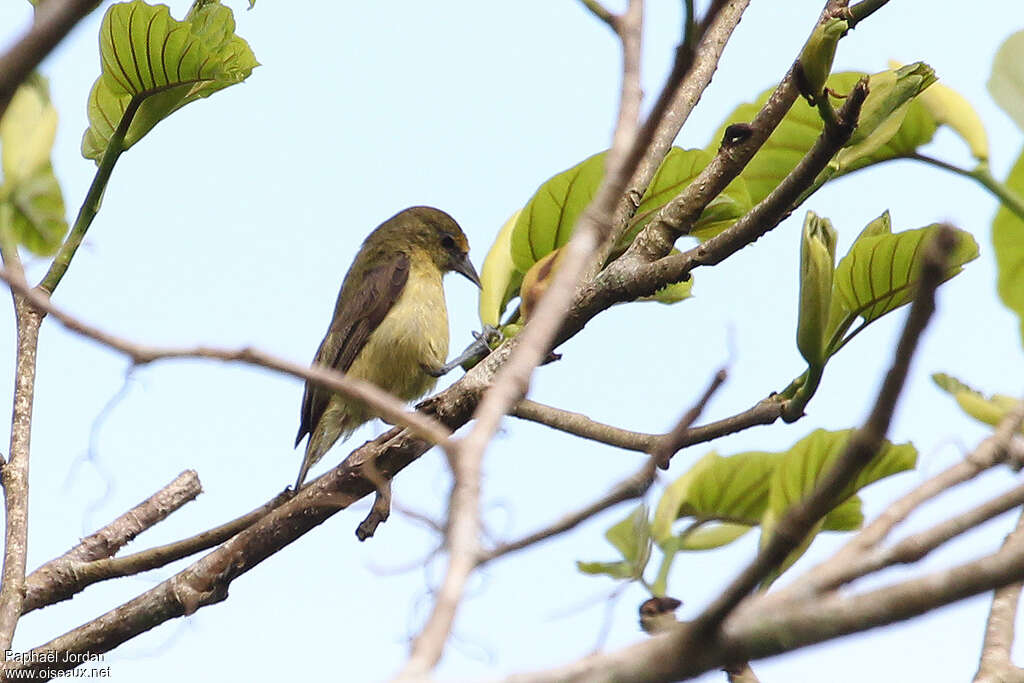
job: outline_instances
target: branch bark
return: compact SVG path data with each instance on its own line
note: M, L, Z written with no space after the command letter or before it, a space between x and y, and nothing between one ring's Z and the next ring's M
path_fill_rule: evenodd
M2 117L17 88L80 20L101 4L99 0L48 0L37 8L35 19L32 26L7 52L0 57L0 117Z

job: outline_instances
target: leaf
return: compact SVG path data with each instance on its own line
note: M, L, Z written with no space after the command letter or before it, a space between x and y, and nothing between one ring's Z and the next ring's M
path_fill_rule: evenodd
M512 262L519 272L525 273L539 260L568 241L579 217L595 195L603 177L606 153L602 152L551 178L541 185L520 213L511 237ZM672 148L666 156L641 200L634 218L618 247L624 249L661 208L691 183L710 161L711 155L702 150L687 150ZM722 193L709 203L696 222L691 234L698 239L707 240L731 225L752 207L750 196L743 179L735 179Z
M783 120L740 175L748 189L752 203L756 204L766 197L797 164L814 143L824 128L819 112L802 99L796 101ZM919 102L912 100L896 133L870 154L856 160L850 167L841 169L845 173L872 164L907 155L931 140L936 128L935 122ZM751 121L775 89L774 87L763 92L751 103L741 104L727 117L705 149L710 152L716 151L727 127L734 123ZM835 73L826 80L827 86L835 92L846 93L866 74L858 72ZM832 104L840 104L839 100L832 99Z
M568 241L578 218L594 196L604 173L605 153L601 152L544 182L521 211L512 232L511 243L512 262L520 272L525 273L537 261Z
M607 539L622 555L625 560L636 566L645 565L650 553L651 539L648 517L649 512L646 505L640 504L626 519L611 527L605 534Z
M630 563L622 561L616 562L592 562L576 561L577 569L583 573L594 575L607 575L616 579L627 579L632 578L633 567Z
M1023 132L1024 130L1024 31L1018 31L1005 40L997 52L993 61L992 71L987 87L994 100L1010 117Z
M3 183L0 187L0 226L9 226L17 242L36 254L45 256L54 253L61 243L68 230L61 188L53 172L50 157L56 131L57 113L50 101L47 81L34 73L16 91L0 123L0 166L3 172Z
M997 394L986 396L955 378L943 373L936 373L932 375L934 382L942 389L953 396L963 411L975 419L985 424L996 426L1019 404L1020 400L1010 395ZM1024 435L1024 425L1018 430Z
M684 190L704 169L711 161L712 155L703 150L671 148L653 178L620 245L625 249L661 208ZM703 242L720 233L749 211L752 206L750 195L743 180L738 178L732 181L719 196L710 202L696 222L690 234Z
M827 78L830 74L839 40L849 31L849 23L845 20L832 17L816 26L804 47L798 60L804 81L802 85L807 87L808 92L803 93L811 98L812 103L821 95Z
M835 353L841 345L836 333L842 333L849 322L860 316L866 325L912 300L917 288L926 245L943 226L937 225L893 234L888 232L888 218L882 223L875 221L858 237L845 257L839 262L834 276L835 290L833 294L828 336L833 342L829 347L829 354ZM950 279L960 272L964 264L978 257L978 247L972 236L965 231L957 230L958 242L950 259L943 281Z
M160 121L182 106L246 79L258 64L248 44L234 34L235 24L231 10L212 0L197 0L184 21L173 20L166 5L151 6L139 0L112 5L105 14L100 31L101 74L94 84L88 99L89 127L83 137L82 152L85 157L99 162L121 120L133 102L139 106L119 148L128 149Z
M773 471L770 485L769 510L780 516L791 506L806 497L815 487L824 473L830 469L847 445L854 430L827 431L819 428L796 443L781 459L777 467ZM842 503L862 488L881 479L913 468L916 463L917 450L910 444L895 445L886 440L875 457L844 490L839 498ZM846 516L849 511L843 511L842 516Z
M479 302L479 315L481 322L485 325L497 326L508 302L516 295L523 276L514 266L511 251L511 239L512 231L521 212L517 210L501 228L483 263L481 271L481 290Z
M677 519L688 517L700 520L722 520L753 525L758 523L768 503L768 483L770 475L780 457L778 453L748 452L726 457L711 452L702 458L685 473L667 487L657 505L651 530L655 541L662 546L672 538L672 525Z
M980 116L967 99L957 91L941 83L934 83L920 94L920 101L938 124L948 126L965 141L975 159L982 161L988 160L989 148L986 130Z
M997 291L1004 304L1018 315L1020 322L1020 331L1022 343L1024 343L1024 220L1004 205L1000 205L992 224L992 238L997 267ZM1024 149L1005 180L1007 188L1024 198Z
M650 557L652 545L648 516L649 512L646 505L641 504L624 520L612 526L605 535L608 540L620 553L625 560L614 562L577 562L578 569L582 572L590 574L606 574L617 579L637 579L641 577Z
M856 128L847 144L831 162L829 166L839 173L863 167L862 159L872 164L871 159L902 127L913 99L936 80L934 71L921 61L869 76L869 93L863 104ZM934 133L934 122L928 136Z
M771 476L768 508L762 521L762 545L767 542L777 522L791 506L800 502L812 492L824 474L830 470L847 445L854 430L829 431L818 429L796 443L781 459ZM832 510L831 527L849 528L855 517L860 517L859 502L842 509L856 492L874 482L897 473L912 469L916 465L917 450L910 444L895 445L886 440L877 454L839 496L840 504ZM824 522L820 521L779 569L777 576L799 558L819 531L824 527Z
M51 167L49 162L32 176L23 179L13 186L0 188L0 209L4 212L0 225L11 224L17 242L36 254L44 256L53 254L59 247L69 228L65 218L65 207L60 187Z
M797 339L798 350L811 366L818 367L824 364L827 327L830 313L830 303L833 286L837 234L828 219L817 216L814 212L808 211L803 225L800 254L800 282Z
M738 539L751 529L752 525L727 522L711 524L698 528L683 538L679 538L678 549L696 551L714 549L728 544Z
M57 126L57 111L51 104L47 80L34 72L15 92L0 122L0 149L4 184L13 185L35 175L45 166L49 164Z
M642 297L637 301L652 301L664 304L674 304L692 297L693 277L688 280L683 282L669 284L656 291L654 295L647 297Z

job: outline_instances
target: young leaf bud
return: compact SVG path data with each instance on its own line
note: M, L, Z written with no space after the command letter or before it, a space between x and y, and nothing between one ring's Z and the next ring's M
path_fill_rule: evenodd
M824 362L825 333L830 313L837 234L828 219L822 218L809 211L805 219L802 235L800 259L800 297L797 342L800 352L811 366L820 367Z

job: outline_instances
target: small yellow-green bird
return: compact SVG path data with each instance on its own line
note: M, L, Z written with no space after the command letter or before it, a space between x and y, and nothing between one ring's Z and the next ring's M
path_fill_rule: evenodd
M331 323L313 362L370 382L407 402L421 396L434 386L437 378L452 368L445 365L449 342L448 317L442 285L443 274L455 270L480 287L479 277L468 257L468 240L456 221L446 213L433 207L419 206L403 210L380 225L365 240L342 283ZM308 434L309 439L294 490L300 489L308 471L337 441L374 417L364 403L321 388L306 381L296 445Z

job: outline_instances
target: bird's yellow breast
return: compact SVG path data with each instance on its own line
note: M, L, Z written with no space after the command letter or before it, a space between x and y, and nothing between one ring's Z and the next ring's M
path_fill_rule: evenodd
M409 277L400 295L380 324L371 334L350 368L348 374L371 382L402 399L411 400L420 397L435 385L437 379L424 372L423 366L437 368L444 364L448 352L449 334L446 305L442 285L442 274L428 256L415 252L411 255Z

